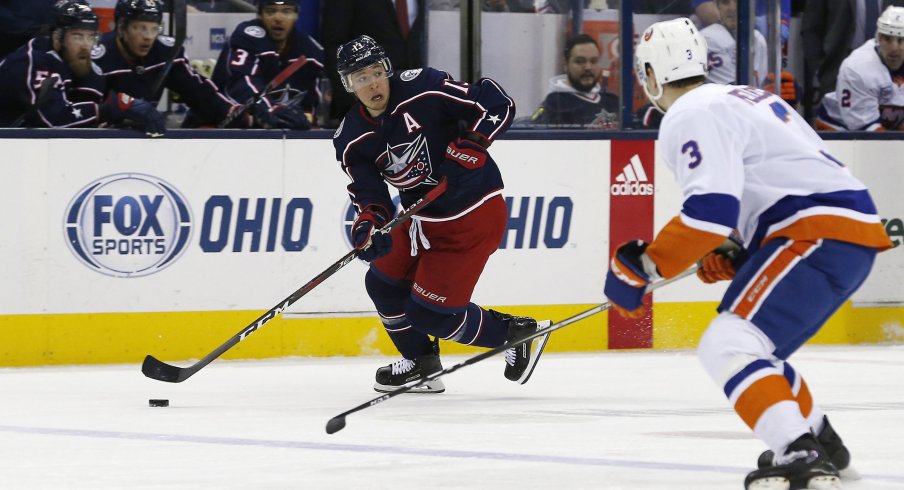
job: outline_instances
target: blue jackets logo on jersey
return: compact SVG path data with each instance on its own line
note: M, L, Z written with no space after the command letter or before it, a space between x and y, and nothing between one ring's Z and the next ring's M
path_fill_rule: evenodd
M378 161L378 165L388 183L401 190L410 189L422 183L434 184L438 182L431 178L432 168L426 139L421 133L414 141L408 144L407 148L402 149L406 144L398 145L393 149L387 144L387 150ZM401 154L395 153L401 148Z
M65 238L72 252L88 267L103 274L116 277L140 277L160 271L175 261L185 249L191 233L191 214L185 198L170 184L153 176L134 173L122 173L100 178L82 189L69 204L65 217Z

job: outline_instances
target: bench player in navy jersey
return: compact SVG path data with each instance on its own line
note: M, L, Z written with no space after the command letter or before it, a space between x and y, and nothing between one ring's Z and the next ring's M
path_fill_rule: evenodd
M306 61L286 82L261 100L255 114L272 114L271 126L289 129L309 129L315 121L315 112L320 100L318 80L323 68L323 48L309 36L296 27L300 9L300 0L258 0L258 18L239 24L231 35L228 44L220 54L211 79L232 98L240 102L245 102L261 92L268 83L285 68L300 57L305 57Z
M104 99L105 88L98 67L92 63L90 53L97 40L98 17L84 0L59 0L54 4L49 36L37 36L4 59L0 66L0 126L21 125L27 127L96 127L102 124L117 124L128 118L150 135L156 136L166 131L163 119L150 103L113 91ZM40 97L40 88L45 79L52 78L56 80L49 88L44 97Z
M395 75L383 48L368 36L361 36L339 47L336 67L346 90L355 94L358 102L350 109L333 137L338 161L352 181L346 188L358 213L351 232L361 259L372 262L364 283L387 332L404 359L377 370L375 390L386 392L441 370L438 349L428 336L493 349L511 340L523 338L550 324L481 308L469 299L490 255L498 249L508 221L500 171L486 148L510 126L516 112L513 101L494 80L483 79L473 85L452 80L446 73L430 68L410 70ZM394 208L387 184L397 188L404 208L412 205L445 177L449 188L422 212L388 234L374 233L394 216ZM546 342L548 335L506 351L505 376L512 381L526 382ZM440 392L445 389L441 379L424 384L423 392Z
M150 101L156 105L164 87L177 92L192 110L191 126L215 125L224 119L230 112L239 108L238 104L220 92L214 83L197 73L191 66L181 46L175 46L175 40L171 37L160 35L164 4L162 0L118 0L114 12L115 29L101 36L99 43L92 52L92 57L103 73L108 90L113 90ZM165 72L165 79L163 83L158 82ZM173 49L179 49L174 58ZM172 58L172 66L167 68Z

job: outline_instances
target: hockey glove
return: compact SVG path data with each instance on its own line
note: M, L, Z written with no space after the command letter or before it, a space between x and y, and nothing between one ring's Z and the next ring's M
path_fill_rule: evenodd
M793 107L798 104L800 91L798 87L794 76L787 72L781 72L780 84L780 90L776 91L774 84L774 76L770 73L765 80L764 89L777 94L786 102Z
M488 156L486 148L472 139L460 138L449 144L446 150L446 162L444 166L444 172L448 180L448 188L446 192L452 200L456 200L480 186L483 180L483 173L474 171L484 165Z
M709 284L724 280L732 280L735 276L736 272L750 256L741 243L739 238L732 235L724 243L714 250L703 257L698 263L697 277L703 282Z
M271 112L271 108L263 101L259 101L259 102L251 106L249 110L252 116L252 125L254 128L265 129L274 129L279 127L279 119Z
M127 119L134 122L151 137L162 136L166 131L165 120L152 104L142 99L136 99L124 93L112 91L98 108L99 119L104 122L117 124Z
M614 309L623 317L633 319L643 318L645 311L642 302L646 287L652 280L659 277L655 264L644 253L648 244L641 240L635 240L621 245L616 251L611 260L605 283L604 292Z
M285 103L274 106L271 111L277 119L277 123L280 128L298 130L308 130L312 128L307 115L301 105L301 103L305 95L302 93L294 97Z
M370 262L389 253L392 247L392 239L390 233L383 233L378 230L389 221L389 214L383 206L372 205L364 208L355 221L352 228L352 236L354 247L358 252L357 257L365 261Z
M902 129L902 123L904 123L904 107L900 106L880 104L879 108L881 125L886 129L891 130L898 130Z

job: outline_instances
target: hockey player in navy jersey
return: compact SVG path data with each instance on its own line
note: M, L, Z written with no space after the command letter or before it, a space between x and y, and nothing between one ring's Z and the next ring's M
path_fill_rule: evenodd
M239 24L231 35L228 44L219 55L212 77L213 81L230 97L240 102L248 101L263 90L268 83L285 68L301 56L307 60L286 82L260 101L254 113L265 120L267 114L271 115L269 125L289 129L309 129L314 123L320 98L318 80L323 68L323 49L317 42L297 28L297 21L300 9L300 0L258 0L258 18Z
M635 55L635 73L649 101L664 112L657 143L658 153L676 178L685 199L680 212L661 229L649 245L640 239L620 245L612 256L604 291L616 312L634 319L644 315L642 299L650 281L673 278L700 260L699 276L705 283L731 279L715 316L700 340L697 352L702 365L755 435L769 447L745 481L746 490L840 488L839 471L848 470L851 455L789 359L866 280L878 252L893 247L867 188L838 160L802 117L777 95L755 87L704 83L707 67L707 43L688 18L655 23L642 34ZM750 256L743 262L741 248L727 239L737 233Z
M156 103L161 98L163 87L179 93L192 112L193 116L189 121L190 126L214 126L225 118L231 111L240 109L238 104L220 92L216 85L196 72L191 66L181 46L175 46L175 40L171 37L160 35L164 4L162 0L118 0L114 12L115 29L101 36L99 43L92 52L92 57L103 72L107 88ZM159 84L161 76L165 76L163 83ZM178 50L174 58L172 50Z
M364 283L388 334L404 358L377 370L375 390L390 391L442 369L437 349L427 336L493 349L509 340L520 339L550 324L481 308L469 299L490 255L498 249L508 221L500 171L487 149L510 125L515 114L514 103L496 82L485 78L472 85L452 80L446 73L430 68L394 73L383 48L366 35L339 46L336 67L346 91L353 92L359 102L352 107L334 135L334 145L342 170L352 179L347 189L358 214L350 233L360 258L371 263ZM374 233L396 214L387 184L397 189L404 207L410 206L445 177L449 188L426 209L388 234ZM505 376L512 381L526 382L549 336L544 336L506 351ZM440 392L445 389L441 379L424 384L424 392Z
M82 0L59 0L54 4L53 21L49 36L38 36L7 57L0 66L0 126L21 125L28 127L96 127L102 124L117 124L129 119L151 136L161 135L165 130L163 118L148 102L111 90L104 99L105 90L99 68L92 63L90 54L97 38L98 18L88 4ZM57 80L41 96L42 83L49 78Z

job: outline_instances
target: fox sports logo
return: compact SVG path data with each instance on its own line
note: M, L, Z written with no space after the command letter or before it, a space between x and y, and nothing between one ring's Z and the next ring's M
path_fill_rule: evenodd
M122 173L101 178L84 187L69 204L65 218L65 238L72 252L86 265L93 270L113 277L141 277L158 272L173 263L185 250L191 234L191 214L185 198L170 184L153 176L134 173Z

